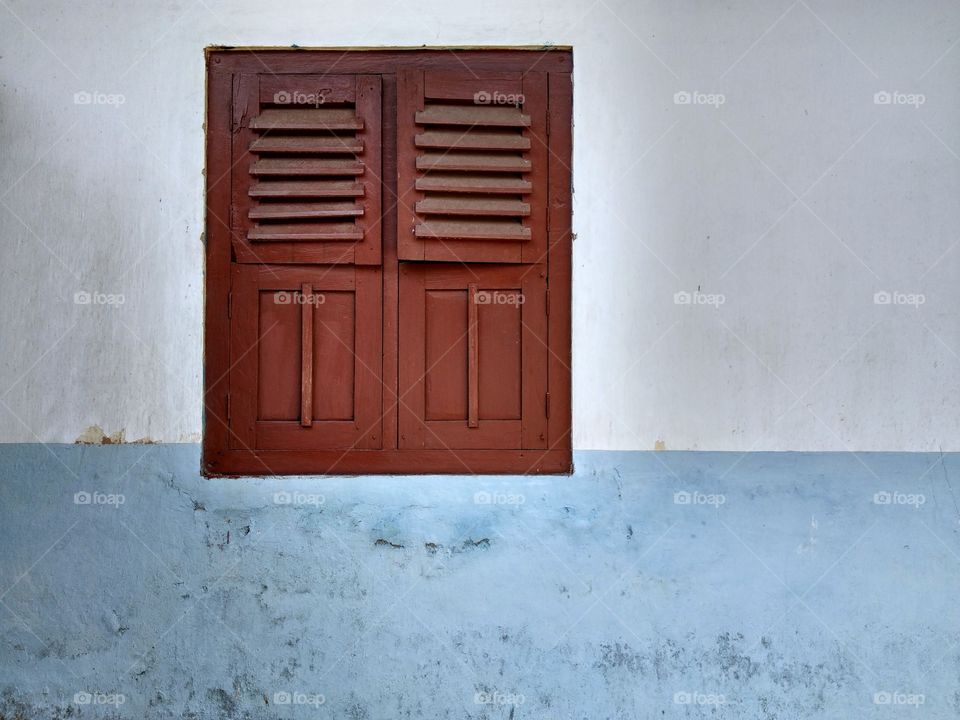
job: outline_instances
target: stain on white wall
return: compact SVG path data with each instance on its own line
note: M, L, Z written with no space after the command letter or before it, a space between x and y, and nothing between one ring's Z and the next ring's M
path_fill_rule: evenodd
M164 442L197 442L201 427L204 46L216 44L269 46L572 45L575 53L574 210L574 446L601 449L832 450L960 450L960 205L960 48L960 8L946 1L829 3L822 0L707 4L689 1L497 2L370 0L347 4L220 2L120 5L94 0L85 4L4 2L0 21L0 301L0 442L74 442L95 425L105 437Z

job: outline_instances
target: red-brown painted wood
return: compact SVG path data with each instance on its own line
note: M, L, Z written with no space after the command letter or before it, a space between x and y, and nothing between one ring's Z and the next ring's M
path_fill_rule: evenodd
M468 313L468 427L475 428L479 426L479 357L478 336L477 283L469 283L467 297Z
M209 474L567 472L570 468L570 249L571 62L569 51L487 50L367 51L222 51L208 51L207 228L204 473ZM324 100L314 108L275 102L277 93L319 91ZM521 107L472 102L476 94L491 90L524 96ZM325 303L282 305L270 298L280 290L296 296L325 295ZM523 303L474 302L488 291L520 293ZM409 255L400 251L405 237L422 244Z
M398 441L398 400L397 385L399 360L397 355L399 311L399 266L396 249L397 227L397 201L396 184L397 148L392 139L396 137L396 75L383 76L382 85L383 98L382 153L383 210L382 215L383 257L383 347L382 418L382 448L396 450Z
M258 266L237 263L234 273L233 300L234 336L232 344L231 401L233 408L230 427L238 439L235 447L247 450L300 450L378 448L380 444L381 390L381 307L379 268L336 266ZM331 295L328 309L326 293Z
M549 343L550 347L548 380L550 391L549 448L570 448L572 423L571 404L571 338L572 236L572 87L570 75L565 73L551 73L549 84L551 122L550 175L550 225L548 270L550 292Z
M399 259L471 262L545 262L547 250L547 76L545 72L513 73L487 73L402 69L398 72L398 186L400 195L413 197L413 203L402 210L398 245Z
M379 75L321 75L315 74L273 75L260 72L241 72L234 76L233 151L233 196L231 212L235 256L240 263L348 263L379 265L381 260L381 91Z
M545 313L545 272L527 273L524 266L492 265L407 264L401 267L400 304L400 391L403 404L400 415L401 449L431 448L514 449L546 447L547 319Z
M258 72L270 75L298 74L338 74L359 73L394 74L403 68L409 68L468 74L521 72L531 70L554 73L572 73L572 53L566 49L555 47L508 49L417 48L353 49L343 48L316 50L281 48L260 49L240 48L211 48L207 50L208 66L212 72Z
M312 301L313 295L312 284L303 282L301 289L301 400L300 424L304 427L311 427L313 419L313 376L314 372L313 351L314 347L313 336L314 315L313 310L314 305Z
M279 475L370 474L495 474L500 473L521 474L570 473L572 451L556 449L547 451L463 450L436 449L432 450L368 450L287 452L262 450L255 452L236 450L210 452L205 458L204 471L208 476Z
M396 141L397 155L397 251L399 260L424 260L425 244L416 240L417 215L415 205L424 199L424 193L416 187L415 163L418 151L414 143L418 133L414 120L416 113L423 111L424 85L424 73L419 69L403 68L396 75L397 98Z
M231 275L231 246L229 209L231 196L230 169L232 75L210 72L208 80L208 100L205 179L206 183L205 234L206 266L205 273L206 297L204 316L206 342L204 346L204 452L209 453L213 449L226 449L229 441L227 402L229 386L230 289Z

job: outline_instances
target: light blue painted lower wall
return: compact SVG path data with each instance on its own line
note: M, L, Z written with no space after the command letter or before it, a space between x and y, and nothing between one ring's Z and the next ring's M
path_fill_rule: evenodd
M193 445L60 446L0 445L0 718L122 717L137 718L550 718L955 718L960 712L960 499L960 456L917 454L578 453L573 477L396 477L203 480L198 476L199 448Z

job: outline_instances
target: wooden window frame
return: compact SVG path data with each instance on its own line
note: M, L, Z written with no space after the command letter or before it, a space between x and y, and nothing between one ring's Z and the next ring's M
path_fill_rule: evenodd
M571 204L572 113L572 52L569 48L453 49L273 49L207 48L205 341L204 346L204 424L202 470L205 476L407 474L564 474L572 471L571 426L571 300L572 259ZM547 131L547 255L541 266L546 274L546 291L542 301L546 315L545 436L537 449L401 448L398 396L402 361L399 350L401 267L408 263L398 261L397 156L397 73L412 68L427 71L493 73L542 73L548 102ZM231 280L238 267L232 237L232 152L235 85L246 74L278 75L315 74L380 76L382 147L376 148L380 171L381 315L381 327L374 329L382 343L381 390L380 447L324 450L300 449L279 450L250 447L231 428L234 399L230 397L230 378L237 375L231 359Z

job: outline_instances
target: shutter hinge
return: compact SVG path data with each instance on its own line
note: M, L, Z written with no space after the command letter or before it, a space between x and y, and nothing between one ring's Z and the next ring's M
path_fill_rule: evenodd
M228 318L232 318L232 291L231 291L229 292L228 293Z
M550 135L551 128L550 117L551 116L550 112L547 112L546 117L546 133L549 138Z
M231 419L231 397L228 391L226 398L226 410L228 424Z
M548 391L545 395L545 415L548 419L550 416L550 394Z
M551 315L550 314L551 296L551 292L548 286L545 292L545 311L547 316Z

